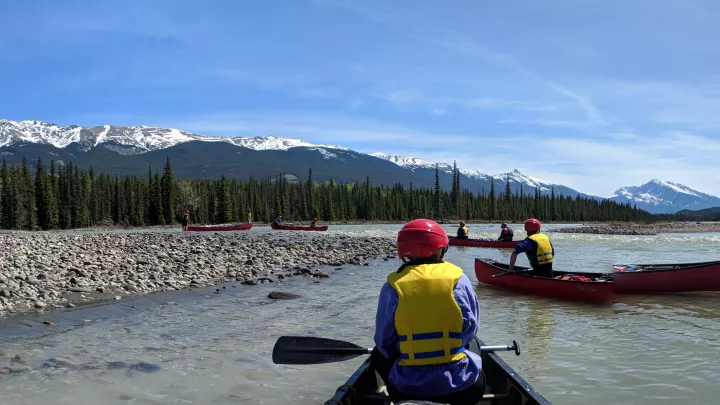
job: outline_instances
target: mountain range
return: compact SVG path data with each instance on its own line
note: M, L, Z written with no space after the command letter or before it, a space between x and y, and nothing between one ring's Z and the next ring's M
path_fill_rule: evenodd
M223 137L199 135L177 129L140 126L127 127L108 125L95 127L61 126L40 121L13 121L0 119L0 155L10 164L21 164L24 156L33 164L38 157L45 161L54 160L61 164L72 162L82 167L91 167L109 174L147 176L149 164L154 170L161 168L168 156L172 162L176 178L217 179L224 175L229 178L246 179L251 175L257 178L273 176L283 172L292 180L304 181L310 167L316 180L325 181L331 178L337 182L363 182L368 175L372 183L394 184L399 182L417 187L433 187L435 180L435 164L417 158L377 153L367 154L332 145L316 145L299 139L272 137ZM694 190L680 184L655 179L643 185L622 187L606 199L631 204L652 213L672 213L682 210L697 210L720 206L720 198ZM556 195L590 198L601 200L606 198L586 194L563 185L535 178L514 169L506 173L491 175L479 171L460 168L461 186L471 191L488 193L493 182L497 194L504 191L507 180L513 192L533 193L536 188L546 195L554 191ZM441 185L446 190L451 187L453 166L446 163L438 163Z

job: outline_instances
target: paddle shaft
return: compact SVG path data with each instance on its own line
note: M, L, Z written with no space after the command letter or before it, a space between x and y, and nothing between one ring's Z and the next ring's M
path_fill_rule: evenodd
M356 354L360 355L365 354L370 354L373 350L373 348L339 348L317 347L305 347L301 348L294 348L293 351L298 352L302 352L322 354ZM481 352L510 351L516 350L516 346L503 346L500 345L496 346L481 346L480 348Z

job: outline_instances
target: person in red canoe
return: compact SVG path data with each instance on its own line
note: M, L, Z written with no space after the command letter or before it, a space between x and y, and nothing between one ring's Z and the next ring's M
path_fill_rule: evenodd
M186 210L183 216L181 223L183 230L186 231L189 223L189 215L190 211L188 210Z
M530 274L536 276L553 278L553 273L552 268L555 253L553 245L547 235L540 233L541 223L537 219L531 218L526 221L524 226L528 236L514 248L510 260L508 271L514 271L514 267L518 254L525 252L533 270Z
M417 219L406 224L397 235L398 254L404 264L395 272L388 275L381 289L376 316L375 347L371 354L371 365L385 382L391 400L396 403L402 400L422 400L454 405L474 404L480 401L485 389L485 380L477 337L479 318L479 301L472 284L461 268L443 260L449 245L448 233L437 223L427 219Z
M279 215L273 222L279 227L282 226L282 221L283 223L282 216Z
M512 228L508 227L506 223L504 221L501 225L501 233L498 239L498 241L508 242L512 241L514 236L514 232Z
M459 226L460 224L460 226L457 231L457 239L466 240L470 239L469 238L469 231L464 221L460 221Z
M310 227L315 227L318 221L318 219L317 218L313 218L312 223L311 221Z

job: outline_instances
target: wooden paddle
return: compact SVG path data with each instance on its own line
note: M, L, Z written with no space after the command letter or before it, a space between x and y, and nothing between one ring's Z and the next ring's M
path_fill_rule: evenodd
M353 343L337 340L324 338L303 336L281 336L277 341L273 349L272 358L274 364L318 364L345 361L363 355L370 354L373 348L364 348ZM520 348L517 341L513 341L513 346L483 346L479 349L484 352L507 351L515 351L516 355L520 356Z

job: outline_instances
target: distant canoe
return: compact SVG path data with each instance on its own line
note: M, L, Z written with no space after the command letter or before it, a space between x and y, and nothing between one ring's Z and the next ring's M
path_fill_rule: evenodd
M671 264L638 264L614 265L611 274L616 292L626 294L642 294L663 293L720 291L720 261Z
M234 231L239 231L248 230L252 228L253 224L238 224L218 225L196 226L188 226L185 231L190 232L211 232Z
M469 239L465 240L450 236L449 239L449 244L452 246L481 247L496 248L504 249L502 248L513 248L517 246L521 241L512 241L506 242L493 240L477 239Z
M328 226L313 227L309 226L287 226L285 225L279 226L273 221L270 225L272 229L279 230L285 230L308 231L328 231Z

